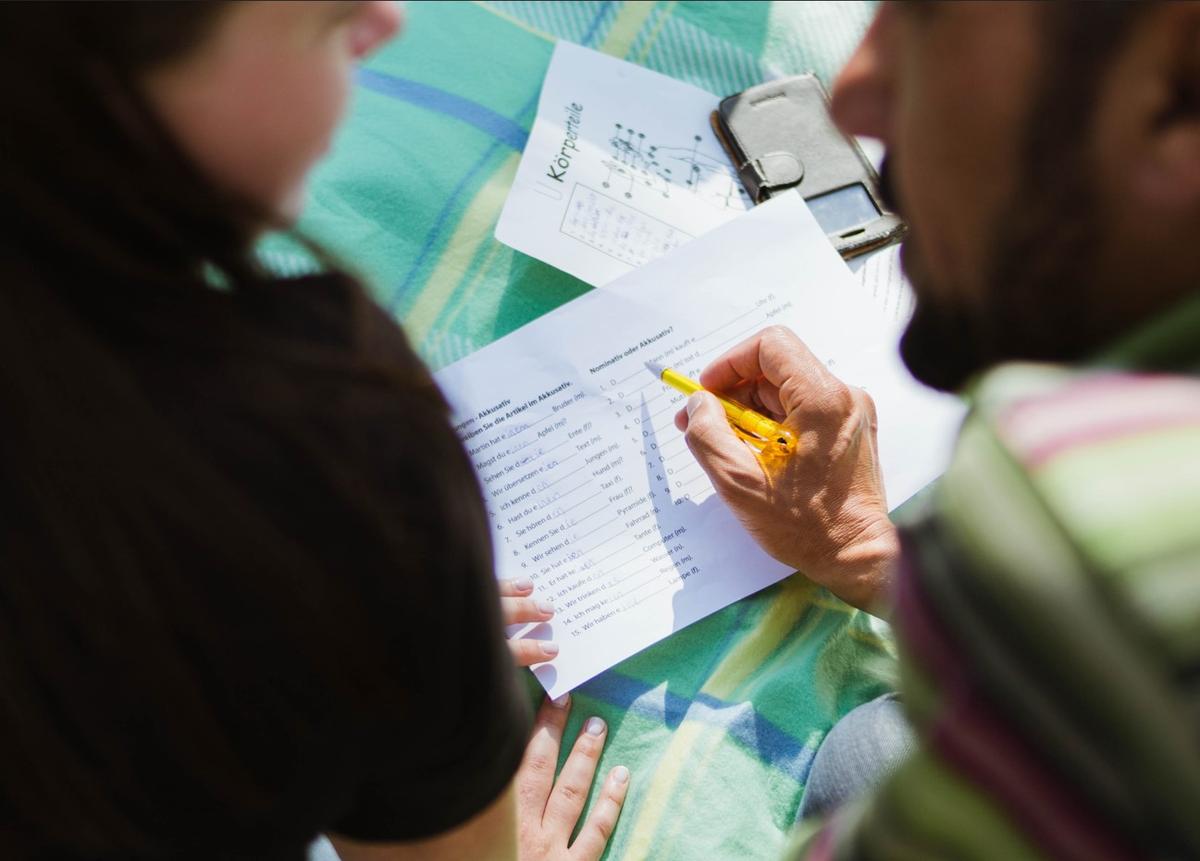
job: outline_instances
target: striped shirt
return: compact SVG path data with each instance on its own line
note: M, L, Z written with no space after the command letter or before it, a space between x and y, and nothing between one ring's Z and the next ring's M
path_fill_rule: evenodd
M902 692L919 741L917 752L886 779L873 796L796 835L793 853L808 858L885 858L1112 859L1200 857L1200 298L1193 298L1084 369L1013 364L992 370L977 386L951 467L927 500L900 525L904 547L894 621L902 652Z

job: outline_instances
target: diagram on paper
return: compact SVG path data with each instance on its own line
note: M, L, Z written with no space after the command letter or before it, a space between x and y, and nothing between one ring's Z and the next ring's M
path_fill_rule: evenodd
M646 133L615 122L609 141L610 153L601 163L607 171L602 186L630 199L643 192L667 198L678 195L718 208L745 210L749 204L748 194L724 157L711 155L702 148L703 137L697 133L689 144L682 146L659 145L651 142Z
M599 287L738 216L752 204L706 120L719 103L718 97L684 82L568 42L558 42L544 81L537 113L494 235L502 242Z
M685 243L693 237L679 228L653 217L630 205L577 182L574 187L560 229L562 233L588 245L630 266L637 267Z

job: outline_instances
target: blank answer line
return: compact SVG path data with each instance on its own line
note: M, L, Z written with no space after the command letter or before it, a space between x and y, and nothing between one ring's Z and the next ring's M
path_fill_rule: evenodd
M596 528L576 538L575 540L579 540L593 534L609 525L618 521L621 518L618 516Z
M594 494L586 498L563 510L564 514L576 508L590 500L600 495L601 495L602 491L599 491Z
M667 446L679 443L683 444L684 450L687 450L686 440L682 432L677 432L677 434L672 436L659 444L659 448L658 449L660 453L666 450ZM678 431L678 430L672 423L669 428Z
M593 517L607 510L607 506L603 504L600 508L580 518L571 525L576 526Z
M709 332L694 339L693 343L701 341L717 333L735 323L742 318L755 312L758 308L753 308L745 312L730 319L726 322Z
M645 595L634 603L636 604L643 603L656 595L671 588L675 583L671 582L652 592ZM632 594L648 584L644 584L626 594ZM647 582L650 583L655 582L652 580Z
M546 485L547 489L553 486L559 482L581 470L587 468L586 462L584 465L564 475L552 482Z
M595 560L595 565L598 565L602 562L635 545L638 542L635 540L599 559ZM586 555L604 544L601 541L601 543L580 555Z
M640 558L641 550L629 559L617 564L614 568L600 573L599 576L603 579L611 576L622 570L626 566L637 561ZM628 545L626 548L633 545Z
M649 418L652 419L671 411L678 411L679 407L673 402L667 405L667 407L650 415Z
M646 570L654 566L657 562L651 562L629 573L624 576L612 581L609 585L613 587L630 579L640 574ZM620 570L619 568L614 570Z
M733 336L723 341L719 342L709 349L715 351L727 344L740 339L746 334L760 327L765 322L760 320L749 327L740 331Z
M617 384L620 384L629 380L632 379L639 374L647 372L647 369L643 366L628 376L617 381Z

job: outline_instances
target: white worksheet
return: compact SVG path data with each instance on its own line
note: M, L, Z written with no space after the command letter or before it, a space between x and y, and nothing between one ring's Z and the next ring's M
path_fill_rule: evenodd
M644 368L645 361L661 362L692 376L731 346L771 323L789 325L843 380L866 388L877 400L880 450L889 503L893 508L943 471L963 409L957 400L924 389L910 378L896 355L901 323L884 314L836 254L798 194L784 194L715 230L702 243L693 243L569 303L436 374L456 413L455 423L482 482L493 534L498 577L530 576L536 584L535 596L556 604L555 619L520 634L559 642L558 658L533 670L550 695L556 697L671 633L792 573L760 550L717 496L672 421L684 398Z
M517 174L494 234L498 240L598 287L722 224L750 207L748 197L708 123L720 99L704 90L641 67L568 42L558 42L544 81L537 113Z
M901 245L892 245L868 255L854 274L864 289L880 307L886 316L900 325L906 324L911 317L915 306L914 293L901 265Z

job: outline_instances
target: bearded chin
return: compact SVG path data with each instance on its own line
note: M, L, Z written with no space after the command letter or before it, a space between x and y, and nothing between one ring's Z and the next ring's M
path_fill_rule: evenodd
M969 378L986 364L968 314L959 309L921 298L926 275L909 242L901 248L901 262L906 275L915 288L916 300L914 313L901 339L900 356L912 375L923 384L942 391L955 392L961 389ZM886 206L893 212L900 212L895 193L890 159L885 157L880 170L880 191Z
M982 343L969 316L954 309L918 300L914 313L900 341L900 356L910 372L920 382L934 389L949 392L959 392L971 377L988 366L989 362L982 348Z
M992 266L985 266L981 291L934 289L918 256L909 245L902 249L902 262L916 295L915 311L900 341L901 358L916 379L934 389L960 393L974 377L1002 362L1015 361L1073 363L1087 359L1134 321L1103 314L1102 302L1089 301L1091 295L1105 292L1105 277L1093 258L1103 236L1098 220L1087 211L1061 204L1029 214L1016 232L1000 231ZM1052 214L1064 213L1058 222Z

